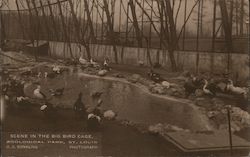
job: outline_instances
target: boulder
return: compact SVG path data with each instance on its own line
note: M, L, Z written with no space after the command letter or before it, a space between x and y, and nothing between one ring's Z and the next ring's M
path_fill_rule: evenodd
M166 90L163 86L157 85L156 85L152 87L151 86L150 90L152 93L157 94L162 94L160 95L166 94Z
M138 82L141 77L139 74L133 74L132 76L128 77L127 81L128 80L130 82L134 83Z
M98 70L98 75L101 76L105 76L106 75L108 71L106 70L100 70L99 72Z
M203 90L199 89L198 88L195 92L195 96L198 97L202 97L204 94Z

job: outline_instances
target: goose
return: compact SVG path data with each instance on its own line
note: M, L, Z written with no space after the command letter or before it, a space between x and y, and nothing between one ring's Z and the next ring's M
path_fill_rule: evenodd
M84 59L82 55L81 55L79 59L79 62L82 64L87 64L89 62L85 59Z
M232 93L238 95L242 95L246 100L247 98L247 93L246 89L239 87L235 87L232 80L229 79L226 86L226 91L228 91Z
M86 108L83 102L82 101L82 92L80 92L76 101L74 104L73 110L74 108L75 113L78 113L79 115L79 113L84 115L85 113L86 115Z
M41 92L41 86L39 85L37 85L37 87L33 92L34 96L39 99L46 99L46 95L45 94Z
M51 96L59 96L63 95L64 90L64 86L63 88L53 89L48 90L51 92Z

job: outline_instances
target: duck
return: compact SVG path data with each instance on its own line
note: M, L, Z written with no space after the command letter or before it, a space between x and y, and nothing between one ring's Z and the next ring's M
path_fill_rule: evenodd
M52 72L45 72L44 74L44 78L51 78L51 79L56 77L57 76L56 73Z
M78 113L82 114L82 116L86 114L86 109L85 105L82 101L82 92L80 92L76 101L74 104L73 108L75 112L75 113L80 114Z
M55 115L56 111L57 111L55 107L52 106L54 105L46 101L43 105L40 106L40 111L46 116L51 116Z
M64 91L64 86L63 88L53 89L48 90L51 92L51 96L62 96Z
M153 64L153 68L161 68L161 64L158 62L157 62Z
M100 128L101 118L100 116L93 114L95 113L90 113L89 115L88 113L87 122L87 126L89 130L98 130Z
M185 92L185 96L187 97L191 94L195 93L195 91L201 87L202 83L202 79L200 78L195 77L191 75L191 76L188 77L185 81L184 86Z
M243 88L239 87L235 87L232 80L229 79L226 86L226 91L227 91L234 94L243 96L244 99L247 99L247 90Z
M110 71L111 69L109 65L108 60L106 57L103 63L103 69Z
M52 71L58 74L60 74L61 70L59 66L54 65L52 69Z
M144 62L140 60L138 62L139 67L140 66L144 66Z
M100 92L96 91L96 92L91 93L91 97L94 98L99 98L103 93L104 92Z
M159 75L161 74L155 73L151 68L149 72L148 71L148 76L149 76L151 80L157 83L161 83L162 81L166 81Z
M79 63L84 64L88 64L88 61L85 59L84 59L82 55L81 55L79 59Z
M27 107L33 104L30 102L28 97L19 96L21 97L16 97L16 104L20 107Z
M38 99L46 99L46 95L45 94L41 92L41 86L39 85L37 85L37 88L33 91L33 95Z
M100 66L99 65L96 61L95 63L91 57L90 61L90 65L96 68Z

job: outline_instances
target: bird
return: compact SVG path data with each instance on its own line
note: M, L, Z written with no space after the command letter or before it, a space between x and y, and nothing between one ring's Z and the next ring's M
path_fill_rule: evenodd
M81 55L79 59L79 62L82 64L88 64L88 61L85 59L84 59L82 55Z
M108 60L106 57L103 64L103 69L110 71L111 69L109 65Z
M95 63L91 57L90 61L90 65L96 68L100 67L99 66L99 65L96 61Z
M34 96L39 99L46 99L46 95L45 94L41 92L41 86L39 85L37 85L37 87L33 92Z
M157 63L154 63L153 68L161 68L161 64L159 62L155 62Z
M161 74L155 73L151 68L149 72L148 71L148 76L149 76L151 80L157 83L159 83L163 81L166 81L159 75Z
M215 93L209 90L208 87L208 82L205 78L204 80L204 84L203 88L202 88L204 93L210 95L215 95Z
M103 113L104 118L108 119L109 120L115 119L114 118L118 115L116 113L111 110L108 110Z
M18 106L19 107L27 107L32 105L32 103L30 102L28 97L19 96L21 97L16 97L16 103Z
M37 77L40 78L42 77L42 73L40 72L38 72Z
M95 130L99 129L101 120L101 117L92 113L90 113L89 115L88 113L87 121L87 125L88 129L93 130Z
M46 116L52 117L50 116L55 116L56 111L57 111L55 107L52 106L54 105L46 101L42 106L41 104L40 111Z
M103 93L104 92L100 92L96 91L96 92L91 93L91 97L94 98L99 98Z
M82 92L80 92L76 101L74 104L73 108L75 112L75 113L79 114L83 115L82 116L86 114L86 109L85 105L82 101Z
M140 60L141 61L138 61L139 66L144 66L144 62Z
M198 78L191 75L191 76L186 79L184 84L185 92L185 96L187 97L191 94L195 93L195 91L201 87L202 83L202 79L198 77Z
M59 66L54 65L52 69L52 71L58 74L60 74L61 70Z
M59 96L63 95L64 90L64 86L63 88L53 89L48 90L50 91L52 96Z
M243 96L244 99L247 99L247 90L243 88L239 87L235 87L232 80L229 79L226 86L226 91L230 92L234 94Z
M96 107L94 108L92 112L93 114L98 116L101 117L102 117L101 107L100 109L101 105L101 103L98 103Z
M56 73L52 72L45 72L44 75L45 78L55 78L57 76Z

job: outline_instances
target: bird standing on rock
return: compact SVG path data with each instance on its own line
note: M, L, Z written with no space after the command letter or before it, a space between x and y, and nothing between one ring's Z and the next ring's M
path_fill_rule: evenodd
M41 99L46 99L46 95L45 94L41 92L41 86L39 85L37 85L37 87L34 91L33 93L36 98Z
M226 91L230 92L237 95L241 95L244 99L247 99L247 90L243 88L239 87L235 87L232 80L229 79L226 86Z

